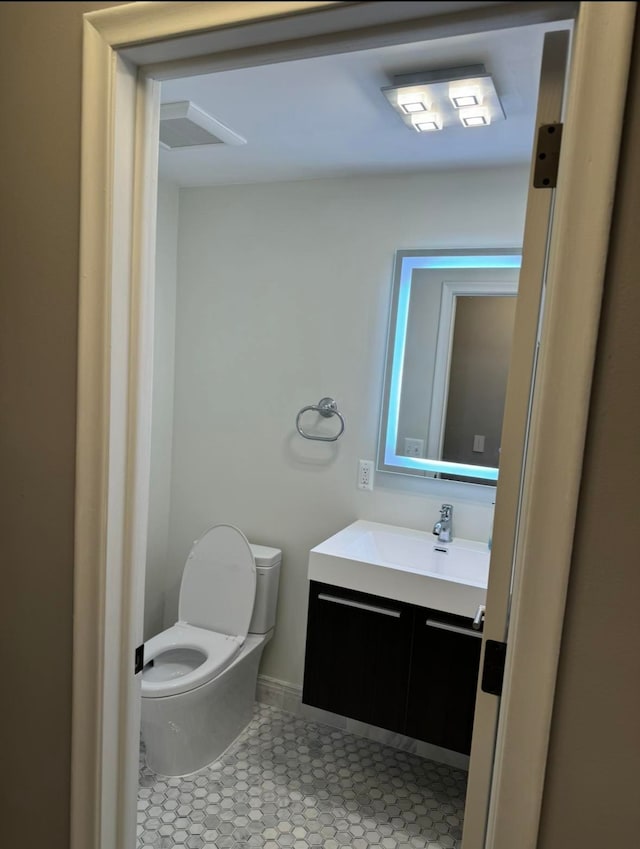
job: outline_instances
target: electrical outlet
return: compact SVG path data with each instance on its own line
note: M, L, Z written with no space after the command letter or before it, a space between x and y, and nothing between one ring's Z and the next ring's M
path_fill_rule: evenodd
M404 438L404 452L405 456L424 457L424 450L425 442L423 439L415 438Z
M359 460L358 473L358 488L364 490L373 490L374 465L373 461Z

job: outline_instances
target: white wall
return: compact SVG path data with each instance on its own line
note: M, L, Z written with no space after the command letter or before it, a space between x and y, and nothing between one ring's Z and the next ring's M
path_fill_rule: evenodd
M521 244L528 171L512 168L480 172L323 180L180 190L174 440L165 624L175 621L180 576L191 542L214 522L238 524L252 541L282 547L284 555L276 635L264 655L263 673L297 685L302 681L306 619L308 549L359 517L430 530L443 500L454 501L456 534L476 539L488 538L493 488L377 473L373 493L356 489L357 458L375 458L393 260L395 249L501 247ZM295 416L302 406L316 403L324 394L334 396L348 424L338 443L305 442L295 431Z
M178 186L160 181L158 189L156 268L155 293L151 463L148 540L145 582L144 636L145 640L162 630L164 617L168 533L169 529L170 495L174 400L174 372L178 211Z

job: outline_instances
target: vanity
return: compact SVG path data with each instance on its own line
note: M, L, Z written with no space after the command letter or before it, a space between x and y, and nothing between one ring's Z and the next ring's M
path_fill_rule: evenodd
M485 604L490 560L489 544L458 538L441 542L431 533L359 519L312 549L308 558L309 593L303 703L468 756L470 749L481 646L478 611ZM503 415L521 257L519 248L398 250L395 255L376 468L378 472L424 479L423 491L433 493L444 479L448 485L494 487L497 481ZM481 500L493 503L495 495L486 491Z
M467 755L470 747L482 633L472 627L474 617L485 600L489 566L489 552L486 545L460 538L443 545L430 533L359 520L310 550L308 575L310 584L303 699L304 703Z

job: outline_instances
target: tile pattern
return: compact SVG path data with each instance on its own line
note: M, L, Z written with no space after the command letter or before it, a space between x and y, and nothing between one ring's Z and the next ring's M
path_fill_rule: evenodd
M257 704L253 720L220 760L187 778L168 778L155 775L146 766L142 752L138 806L138 849L343 849L459 849L467 773L330 727L303 720L270 706Z
M424 758L468 771L469 765L469 757L460 753L449 750L394 732L302 703L302 688L259 675L256 690L256 701L274 706L306 720L341 729L356 736L369 739L393 748L414 753Z

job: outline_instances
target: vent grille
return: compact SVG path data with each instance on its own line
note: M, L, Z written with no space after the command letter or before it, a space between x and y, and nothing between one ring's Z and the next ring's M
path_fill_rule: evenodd
M246 139L236 133L189 101L161 104L160 115L159 140L162 147L170 150L223 144L232 145L242 145L246 143Z
M222 140L189 119L185 117L161 120L159 137L162 144L171 149L214 144L223 144Z

